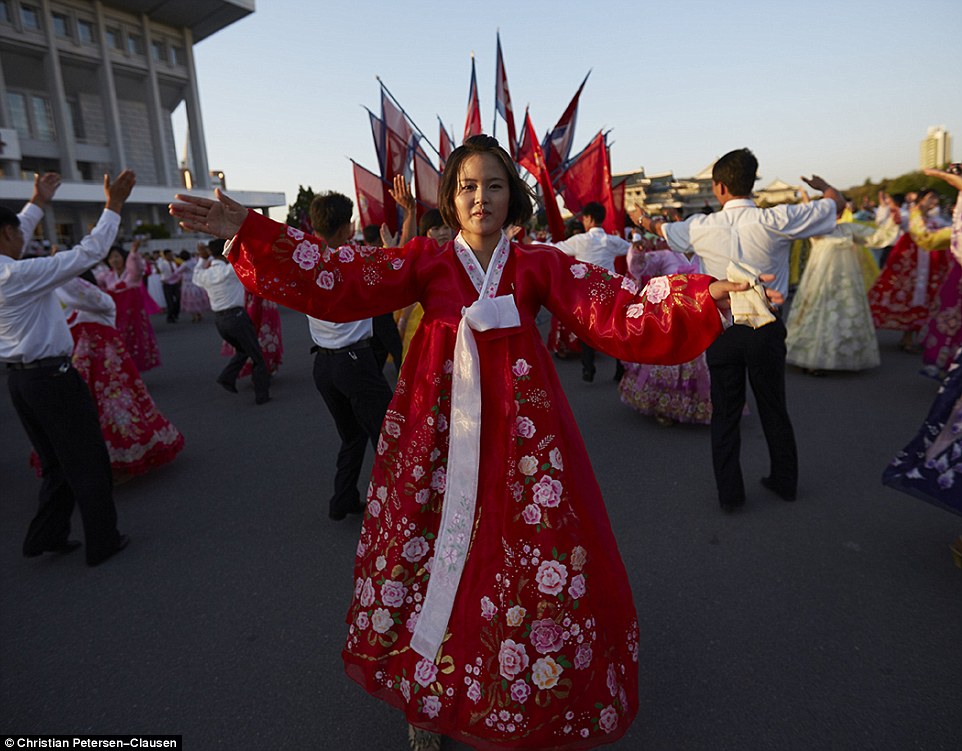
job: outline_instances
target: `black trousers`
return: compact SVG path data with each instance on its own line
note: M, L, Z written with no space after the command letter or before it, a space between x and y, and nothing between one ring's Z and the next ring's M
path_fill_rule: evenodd
M8 370L8 387L13 405L40 461L42 476L37 514L30 523L23 547L24 555L36 554L58 547L67 541L74 505L78 505L83 525L88 562L100 560L117 546L119 539L110 460L101 430L97 410L87 385L75 369L53 366L24 370Z
M248 359L252 361L252 380L255 391L255 396L258 401L266 399L269 395L270 377L257 337L252 321L244 308L240 306L215 312L215 325L220 336L235 349L235 353L217 379L220 382L234 385L241 370Z
M706 356L711 378L711 394L712 406L711 437L714 473L720 502L738 504L744 500L745 492L740 463L740 422L746 394L745 381L746 372L755 398L770 457L770 476L774 484L782 490L794 492L797 486L798 474L797 450L792 425L787 411L785 387L786 330L781 318L759 329L738 325L731 326L707 349Z
M392 314L388 313L372 318L372 346L379 368L383 370L388 355L392 356L395 367L399 374L402 358L403 344L396 323Z
M365 447L368 442L376 449L383 420L392 396L392 392L377 362L372 348L368 346L357 350L330 354L319 351L315 356L313 372L314 381L334 420L341 444L338 454L334 484L334 493L330 500L329 510L335 513L344 512L360 503L360 495L357 486L364 458Z
M166 318L168 322L176 322L179 317L181 305L181 282L174 284L163 283L162 287L167 309Z

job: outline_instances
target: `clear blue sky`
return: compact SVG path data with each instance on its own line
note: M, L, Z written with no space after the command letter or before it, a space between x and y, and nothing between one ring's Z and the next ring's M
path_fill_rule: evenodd
M198 44L195 50L210 167L226 171L229 188L282 191L293 202L299 184L355 195L348 156L376 171L376 161L366 113L360 105L379 110L378 75L436 146L438 114L459 139L463 131L470 73L470 53L475 52L483 125L490 132L494 110L495 33L499 29L518 127L528 104L539 136L553 126L589 68L592 72L582 96L574 148L580 150L600 128L611 129L613 171L673 171L677 177L693 175L727 150L749 145L760 159L761 186L777 178L796 184L799 175L815 172L842 188L918 168L918 145L930 125L945 125L953 135L953 159L962 161L962 1L930 0L926 3L822 1L802 3L678 0L671 3L630 2L578 3L518 0L477 3L258 0L255 13ZM499 118L497 136L506 134Z

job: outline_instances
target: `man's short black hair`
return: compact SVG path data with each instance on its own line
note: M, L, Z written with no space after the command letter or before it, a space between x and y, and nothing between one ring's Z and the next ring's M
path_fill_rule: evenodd
M380 231L380 227L375 224L365 225L362 231L364 244L370 246L378 246L381 244Z
M590 202L584 206L581 212L582 216L586 216L591 218L597 226L600 226L603 222L606 216L606 209L599 202Z
M224 253L225 243L224 239L217 238L209 241L208 244L208 248L211 254L216 257L223 257Z
M10 209L5 207L0 206L0 229L7 226L20 227L20 221L18 215Z
M345 225L351 222L353 211L353 202L345 195L335 192L325 192L314 197L310 206L309 213L312 226L319 235L325 238L331 237Z
M712 181L725 185L732 196L750 196L757 177L758 161L749 148L744 148L731 151L719 158L712 168Z

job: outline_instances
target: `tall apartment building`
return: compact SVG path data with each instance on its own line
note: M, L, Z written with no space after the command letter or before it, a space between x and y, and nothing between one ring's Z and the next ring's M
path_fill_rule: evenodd
M203 192L223 183L223 173L210 174L192 46L254 11L254 0L0 0L0 203L16 210L31 196L34 174L56 170L64 181L42 227L44 237L59 244L73 244L96 221L103 204L102 176L128 168L136 170L138 184L124 212L121 235L132 236L141 224L163 225L177 231L166 209L175 192L188 187ZM191 164L182 167L176 152L172 114L183 104L186 115ZM232 191L232 196L249 207L262 209L286 204L283 192ZM216 166L229 173L229 164Z
M920 142L920 169L935 168L939 169L952 161L951 142L951 136L944 126L933 126L928 128L926 137Z

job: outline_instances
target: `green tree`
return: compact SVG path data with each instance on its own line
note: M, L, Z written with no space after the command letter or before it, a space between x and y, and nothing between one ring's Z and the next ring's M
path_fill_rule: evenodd
M305 187L299 185L298 194L294 203L290 205L286 221L287 225L297 228L305 228L310 227L309 210L315 194L311 187Z

